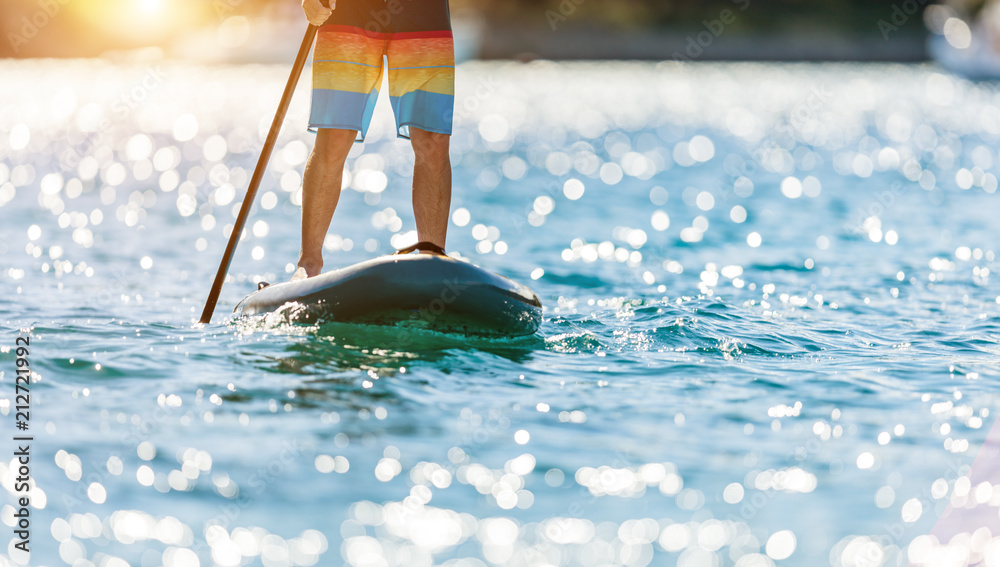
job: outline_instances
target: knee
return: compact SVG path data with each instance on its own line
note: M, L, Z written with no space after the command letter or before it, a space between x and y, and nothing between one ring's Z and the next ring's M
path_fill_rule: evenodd
M352 130L334 129L321 129L317 131L316 140L313 150L313 155L325 161L340 161L345 160L353 145L356 137L356 132Z
M411 128L411 141L416 159L444 159L448 158L450 143L450 135L425 131L414 128Z

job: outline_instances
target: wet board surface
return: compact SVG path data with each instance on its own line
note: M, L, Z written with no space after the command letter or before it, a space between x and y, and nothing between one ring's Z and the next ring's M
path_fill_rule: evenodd
M542 308L539 298L526 286L463 261L441 256L418 254L380 257L303 280L270 285L244 298L233 311L236 317L270 313L282 309L294 323L336 322L405 327L466 334L511 337L529 335L537 331L541 321Z

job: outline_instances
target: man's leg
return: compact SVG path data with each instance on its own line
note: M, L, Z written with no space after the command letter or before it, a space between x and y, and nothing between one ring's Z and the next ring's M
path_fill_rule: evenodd
M447 230L450 212L452 185L452 174L449 151L450 143L450 135L429 132L411 126L409 131L415 158L412 200L419 241L428 241L445 248Z
M318 129L315 145L306 164L303 181L303 191L301 245L297 271L293 279L316 276L321 272L323 265L323 243L340 197L344 164L357 135L357 131L338 129Z

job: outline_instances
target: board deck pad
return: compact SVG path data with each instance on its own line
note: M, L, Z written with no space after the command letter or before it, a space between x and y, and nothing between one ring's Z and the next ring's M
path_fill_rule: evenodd
M470 263L444 256L420 254L384 256L302 280L270 285L244 298L233 311L237 317L271 313L285 306L291 306L287 311L295 323L335 322L404 327L462 334L510 337L531 335L539 329L542 311L541 302L532 290L508 278L491 273Z

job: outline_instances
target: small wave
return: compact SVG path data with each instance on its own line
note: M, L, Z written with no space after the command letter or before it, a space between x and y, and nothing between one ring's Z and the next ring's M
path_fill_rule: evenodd
M605 347L598 338L594 334L587 332L579 332L575 333L566 333L547 338L545 342L547 350L562 353L592 353L600 350Z

